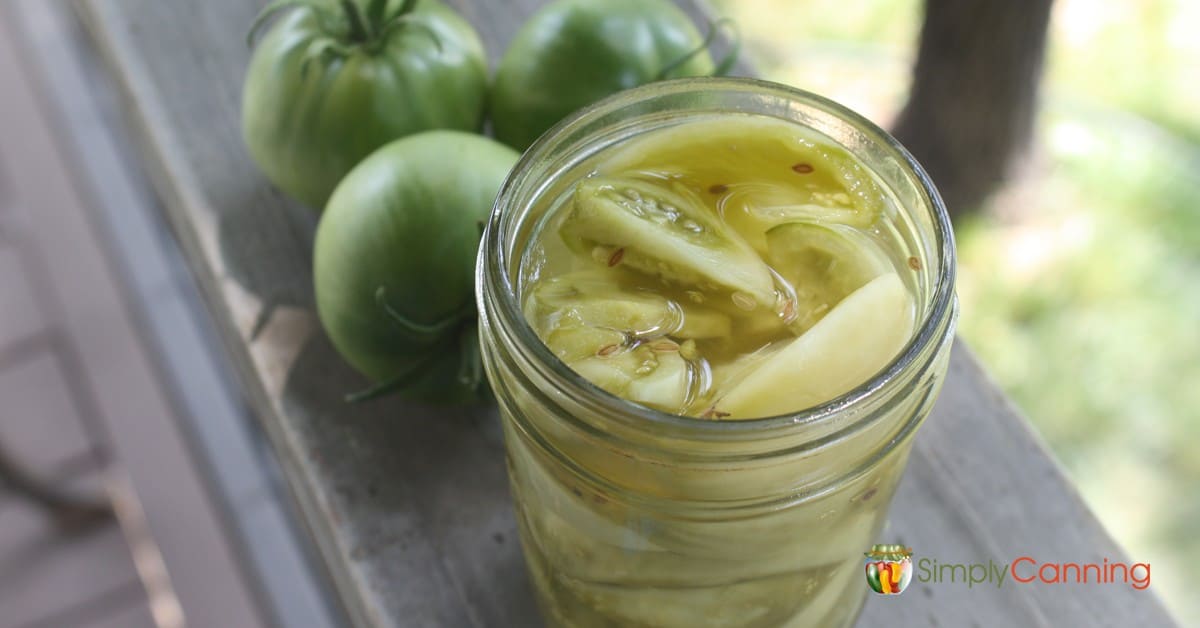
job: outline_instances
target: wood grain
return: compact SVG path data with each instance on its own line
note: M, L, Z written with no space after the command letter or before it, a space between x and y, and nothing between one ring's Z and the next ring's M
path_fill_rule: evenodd
M125 90L130 121L138 129L147 164L255 406L288 473L292 490L352 619L363 626L539 626L518 546L504 474L502 445L492 411L425 407L392 401L347 407L340 396L366 383L340 361L319 329L311 310L310 251L315 216L274 192L254 169L240 142L238 109L241 80L249 56L242 37L260 4L233 0L82 0L83 15ZM956 346L943 398L919 436L908 472L897 496L889 535L913 546L920 555L961 562L1005 562L1026 554L1042 560L1119 560L1123 555L1082 503L1049 454L960 343ZM1027 585L988 590L948 584L913 583L914 591L896 599L871 599L860 624L927 625L1170 625L1151 591L1135 591L1126 585L1038 587ZM525 17L541 3L535 0L496 2L459 0L453 3L477 28L494 59ZM262 334L250 335L265 308L268 312Z

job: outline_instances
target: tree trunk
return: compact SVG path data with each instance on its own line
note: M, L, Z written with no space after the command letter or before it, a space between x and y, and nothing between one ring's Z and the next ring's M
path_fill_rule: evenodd
M909 100L896 121L893 133L928 171L954 217L975 210L1007 176L1014 157L1027 146L1032 132L1037 94L1052 0L926 0L924 21Z

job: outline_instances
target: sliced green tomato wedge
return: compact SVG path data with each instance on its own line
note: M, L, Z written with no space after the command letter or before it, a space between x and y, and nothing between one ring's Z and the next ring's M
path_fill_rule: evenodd
M914 306L909 291L895 273L889 273L874 279L847 297L806 333L792 340L733 385L726 394L718 396L715 408L719 416L730 419L751 419L792 413L821 404L847 392L866 381L889 364L906 344L913 332Z
M780 185L774 182L734 184L729 186L729 204L744 204L745 210L751 217L769 225L797 221L814 221L829 222L861 228L869 227L879 219L885 208L884 193L867 170L843 148L821 143L807 143L803 152L808 154L807 161L797 164L797 167L806 165L814 169L797 185Z
M567 363L572 369L599 387L619 397L667 412L680 413L687 405L692 394L693 380L692 366L676 351L655 351L651 344L617 352L604 356L598 355Z
M803 222L791 222L774 227L766 233L768 263L792 286L796 295L794 328L800 331L808 329L848 295L875 278L894 269L882 249L865 235L853 229L838 225L825 225Z
M615 270L605 270L583 271L543 280L535 285L526 301L526 317L548 344L553 345L549 337L555 330L578 326L594 327L623 332L631 336L647 338L669 335L682 339L727 338L731 332L730 316L702 306L678 304L660 295L623 288Z
M730 361L712 366L712 376L713 384L717 394L721 394L731 389L733 384L741 381L748 374L780 350L787 342L774 342L751 353L741 355Z
M682 412L694 394L696 369L688 360L699 360L693 339L726 338L732 333L730 316L694 304L680 305L662 296L623 287L619 269L601 269L592 271L581 271L539 281L533 285L525 303L526 317L549 348L569 366L591 382L617 396L658 409L675 413ZM686 360L680 353L686 350L690 355Z
M771 273L754 250L686 188L666 180L653 182L626 177L597 177L583 180L575 190L572 212L562 225L561 233L569 245L610 266L623 266L658 277L675 286L745 295L752 308L755 304L771 309L775 302L775 289Z
M570 325L552 328L542 336L544 342L560 359L569 364L577 360L594 356L606 347L624 347L630 338L623 332L611 329L578 325Z

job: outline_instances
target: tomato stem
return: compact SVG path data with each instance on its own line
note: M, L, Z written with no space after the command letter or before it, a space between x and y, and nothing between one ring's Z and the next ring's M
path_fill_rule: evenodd
M348 403L358 403L378 398L400 390L410 385L424 376L437 359L443 355L441 349L448 348L444 343L431 348L428 354L390 378L357 392L345 395L344 400ZM478 389L483 380L483 375L477 327L474 323L463 324L458 338L460 361L457 377L458 382L473 393Z
M416 7L418 0L404 0L404 1L396 15L399 16L405 15L412 12Z
M330 58L338 56L344 57L351 54L351 49L346 45L330 39L321 39L313 42L305 52L305 55L300 68L300 74L302 78L306 77L310 66L313 60L326 61Z
M273 0L261 10L252 23L246 37L247 46L252 46L255 38L267 21L280 12L290 9L306 7L316 12L324 11L323 7L312 0Z
M346 16L349 32L349 39L354 43L363 43L367 41L370 35L364 22L362 13L358 6L354 0L341 0L340 4Z
M365 9L359 6L362 0L339 0L342 18L329 14L330 6L318 0L272 0L256 17L247 33L247 45L252 47L255 39L269 20L285 10L297 8L308 8L319 16L324 24L332 23L341 24L344 20L346 31L338 37L347 45L363 45L373 49L381 45L392 32L402 26L408 24L429 35L440 52L442 44L436 35L428 26L410 21L409 16L416 8L418 0L406 0L393 15L387 15L388 0L368 0ZM321 51L348 54L350 49L345 47L337 47Z
M386 302L386 288L382 285L377 288L375 295L376 302L403 334L415 342L421 342L435 340L442 336L460 322L474 309L466 308L434 324L424 324L415 322L396 311Z
M442 44L439 38L432 28L425 24L414 20L408 16L400 15L386 24L378 36L379 41L382 42L394 31L406 26L417 30L428 36L431 40L440 54L443 50Z
M430 365L440 356L436 350L431 352L421 360L417 361L391 378L373 385L362 391L346 394L343 399L348 403L358 403L378 398L404 388L426 374Z
M437 323L429 325L414 322L392 308L386 301L386 288L382 285L377 288L375 295L376 302L402 333L415 342L431 341L428 355L389 379L358 392L346 395L345 400L350 403L356 403L376 398L404 388L423 375L435 360L443 354L442 350L448 348L446 334L455 326L461 325L459 335L454 339L459 343L460 361L457 377L459 383L474 391L482 380L482 370L478 340L477 327L471 322L463 322L474 308L467 308Z
M370 0L367 6L366 13L366 18L371 34L377 37L384 26L385 20L385 11L389 0Z
M722 18L715 21L710 21L708 33L703 40L697 47L664 66L656 76L656 80L664 80L673 72L713 45L721 28L726 27L730 33L730 49L726 54L716 65L713 72L713 76L722 76L727 74L736 63L740 49L740 35L735 22L730 18Z

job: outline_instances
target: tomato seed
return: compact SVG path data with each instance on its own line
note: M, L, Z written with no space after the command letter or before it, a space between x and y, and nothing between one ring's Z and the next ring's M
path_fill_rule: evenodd
M623 258L625 251L623 247L617 249L608 259L608 267L614 267L620 263Z
M921 270L921 265L920 260L916 257L909 257L907 261L909 267L914 270Z
M670 340L662 340L652 344L651 349L656 352L674 352L679 350L679 345Z
M724 184L715 184L708 188L708 191L712 194L722 194L728 191L728 186Z
M814 172L814 167L807 163L798 163L792 166L792 170L800 174L808 174Z
M613 354L618 350L619 346L615 344L610 344L598 350L597 353L598 356L605 357Z

